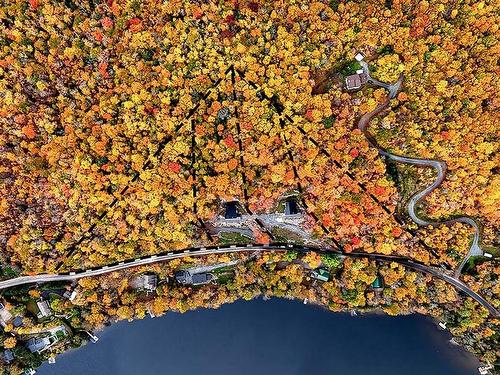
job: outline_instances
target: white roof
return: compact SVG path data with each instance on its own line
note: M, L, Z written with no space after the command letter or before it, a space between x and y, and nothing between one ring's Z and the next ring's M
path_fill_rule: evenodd
M361 53L357 53L355 57L355 58L358 62L363 60L364 58L364 57Z

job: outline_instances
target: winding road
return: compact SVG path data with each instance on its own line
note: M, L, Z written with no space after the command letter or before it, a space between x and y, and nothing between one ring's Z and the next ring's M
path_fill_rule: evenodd
M379 105L372 111L362 116L358 123L358 127L363 133L373 147L377 148L380 154L395 162L409 164L424 167L430 167L436 170L437 176L434 182L422 190L415 193L410 199L407 205L407 212L411 219L417 224L421 226L438 226L443 224L448 225L458 222L470 225L475 229L473 240L467 254L455 271L454 277L458 279L463 268L471 256L479 256L483 255L483 251L480 246L480 228L478 223L473 219L469 217L460 217L445 221L437 222L431 222L419 217L416 213L416 206L420 200L424 198L438 187L444 181L446 174L447 166L444 161L429 159L416 158L391 154L381 147L367 129L369 122L389 105L391 99L395 98L402 85L403 79L402 75L395 84L390 84L384 83L371 78L367 62L363 60L359 62L368 77L368 82L386 88L389 92L387 100L383 103Z
M452 285L475 300L488 310L491 316L495 318L500 318L500 313L486 300L459 280L453 277L447 275L442 271L404 257L377 254L359 253L344 253L332 248L324 248L293 245L289 244L273 243L268 245L258 244L251 244L244 246L239 246L233 245L193 248L182 250L171 251L167 253L128 260L110 265L103 266L85 270L80 270L56 274L43 274L32 276L22 276L8 280L0 281L0 290L28 284L61 281L71 281L86 277L97 276L134 267L147 265L185 257L201 256L213 254L218 254L238 252L279 251L295 251L304 253L310 251L322 254L327 253L336 253L347 257L364 258L387 262L395 262L411 269L432 275Z

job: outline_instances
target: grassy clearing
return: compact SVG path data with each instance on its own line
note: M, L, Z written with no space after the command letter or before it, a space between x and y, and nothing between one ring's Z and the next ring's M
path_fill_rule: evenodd
M221 244L227 245L228 244L247 244L252 243L252 239L239 233L231 232L221 232L218 237Z

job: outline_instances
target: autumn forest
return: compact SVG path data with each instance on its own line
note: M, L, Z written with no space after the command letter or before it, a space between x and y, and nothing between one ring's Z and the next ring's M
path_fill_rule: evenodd
M90 340L87 334L119 320L220 305L259 296L305 299L334 311L382 311L391 315L421 313L447 323L455 341L486 363L500 366L498 340L500 218L499 132L499 6L493 1L460 0L324 1L269 1L7 0L0 7L0 280L45 274L65 274L121 264L125 261L208 247L283 244L284 250L227 252L182 257L64 282L25 284L0 290L0 302L9 315L0 315L0 344L15 357L0 363L0 374L19 374L72 347L78 347ZM442 182L418 200L415 195L435 183L440 171L394 160L387 154L440 162L444 166ZM41 351L31 351L29 341L51 330L66 333ZM195 272L199 267L210 267L211 282L183 282L177 271ZM143 285L144 275L154 275L154 289ZM50 315L45 317L37 303L47 301ZM370 116L366 133L359 125L363 116ZM413 201L418 223L407 208Z

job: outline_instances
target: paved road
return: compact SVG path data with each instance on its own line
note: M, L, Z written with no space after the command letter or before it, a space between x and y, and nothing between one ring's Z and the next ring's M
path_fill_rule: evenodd
M458 289L464 292L479 303L489 311L492 317L496 318L500 318L500 313L487 301L459 280L453 277L447 275L441 271L420 263L403 257L378 254L354 253L342 253L334 249L302 246L298 246L287 244L272 244L268 245L254 244L243 246L230 245L226 246L193 248L189 249L172 251L164 254L149 256L144 258L132 259L114 264L90 269L58 274L42 274L34 276L23 276L3 281L0 281L0 290L21 285L59 281L71 281L86 277L97 276L134 267L147 265L151 264L185 257L200 256L220 253L245 252L268 251L289 251L306 252L311 251L319 253L330 253L334 252L348 257L365 258L381 261L391 262L395 262L414 270L430 274L452 285Z
M459 277L463 268L471 256L478 256L483 255L483 251L480 246L480 229L478 223L470 217L461 217L450 220L439 222L430 222L417 216L416 211L416 206L419 201L424 198L438 187L442 182L446 175L447 166L445 162L437 160L408 157L392 154L380 147L372 135L368 132L367 127L372 118L376 116L387 107L390 102L397 94L402 84L403 76L394 84L388 84L377 81L370 77L367 63L363 60L361 64L365 72L370 78L371 82L386 88L389 90L389 96L387 100L372 111L362 116L357 126L363 133L372 145L378 149L380 154L396 162L414 165L424 167L430 167L435 169L437 173L437 178L433 183L422 190L414 194L410 199L407 206L407 210L409 215L414 222L421 226L438 226L443 224L450 225L457 222L463 223L471 226L475 229L473 240L467 254L455 271L455 279Z

